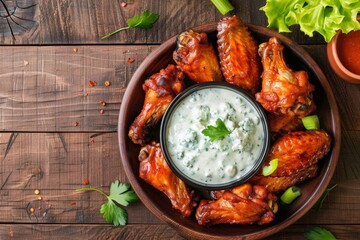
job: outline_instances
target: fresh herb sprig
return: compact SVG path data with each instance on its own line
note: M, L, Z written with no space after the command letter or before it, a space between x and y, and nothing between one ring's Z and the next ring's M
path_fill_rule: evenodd
M122 183L117 180L111 184L110 189L110 194L108 195L103 191L97 188L85 188L75 189L79 192L88 191L95 191L100 193L106 197L108 201L101 205L100 211L107 222L112 224L116 226L122 225L126 225L127 221L127 211L119 206L120 205L124 206L128 206L129 203L137 201L139 199L135 192L131 188L130 183Z
M231 133L231 131L227 129L227 128L224 123L219 117L216 121L216 126L208 125L202 132L203 135L210 137L210 141L216 141L216 140L224 138L227 135Z
M127 20L128 27L123 27L116 30L101 37L102 40L110 37L121 31L132 28L136 28L147 29L152 28L155 23L159 18L159 14L151 12L147 10L144 11L140 14L142 15L137 15Z
M312 229L308 231L304 234L307 239L310 240L337 240L333 234L329 231L327 229L316 226Z

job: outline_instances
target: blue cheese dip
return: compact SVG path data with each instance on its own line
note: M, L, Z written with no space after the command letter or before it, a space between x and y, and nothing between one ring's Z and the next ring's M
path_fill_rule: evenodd
M190 94L181 100L172 112L167 123L166 136L166 144L168 153L177 169L189 178L203 184L221 184L231 182L247 174L253 169L256 162L260 156L264 147L265 142L264 138L266 129L258 111L249 101L249 100L236 92L226 88L218 88L210 87L201 89ZM209 137L201 132L210 125L215 127L217 119L222 120L230 133L219 139L211 141Z

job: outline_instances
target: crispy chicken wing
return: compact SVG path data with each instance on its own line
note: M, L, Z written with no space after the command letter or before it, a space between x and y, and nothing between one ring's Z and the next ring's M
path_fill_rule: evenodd
M169 64L165 69L163 69L158 73L154 74L144 82L143 89L145 92L145 98L142 110L130 127L128 135L134 143L144 145L150 141L153 128L160 120L173 98L185 88L183 72L173 65Z
M275 203L276 197L270 193L262 186L253 186L247 183L230 190L220 191L216 191L211 194L217 198L214 200L202 200L199 205L196 212L196 218L200 225L210 225L227 223L234 224L249 224L256 223L260 225L271 222L275 217L274 210L269 207L270 203Z
M159 143L152 142L152 143L145 146L140 150L139 157L140 165L139 176L148 183L157 189L163 192L170 200L173 207L181 212L183 216L187 217L191 215L192 210L197 206L197 200L194 192L189 190L182 180L179 179L171 170L164 159L161 148Z
M221 69L226 81L242 88L253 94L257 91L260 85L260 60L257 53L258 47L256 42L251 35L247 28L237 16L224 17L218 24L217 28L218 32L217 37L218 49Z
M177 47L173 54L173 59L178 65L181 70L192 80L197 82L218 81L224 80L220 68L217 55L211 43L209 43L206 33L198 33L190 30L182 33L177 37Z
M315 105L312 96L312 91L314 90L314 86L308 81L308 75L306 71L299 71L295 72L289 68L285 62L283 55L283 47L280 43L277 38L273 37L267 42L260 44L259 49L259 55L261 56L263 68L262 79L262 91L256 94L256 100L269 112L276 112L286 114L291 110L297 117L303 117L309 114L315 110Z
M331 139L329 135L324 130L317 130L313 131L298 131L287 134L278 139L271 148L264 165L268 165L272 159L278 159L278 166L272 174L266 177L259 173L250 179L249 182L265 186L270 192L278 192L284 190L289 187L310 178L314 177L316 174L318 160L324 157L330 149Z
M288 188L306 180L314 177L317 175L317 171L318 167L317 164L315 164L302 170L294 174L287 176L277 177L270 175L271 176L256 175L252 177L249 181L253 184L264 186L268 191L275 193L282 191L284 191Z

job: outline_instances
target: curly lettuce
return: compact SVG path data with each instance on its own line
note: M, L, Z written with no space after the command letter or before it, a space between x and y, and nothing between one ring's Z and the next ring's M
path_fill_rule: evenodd
M337 30L347 33L353 30L360 30L360 23L356 20L357 16L360 12L360 0L267 0L266 5L259 9L264 11L268 19L268 27L271 28L276 29L280 32L290 32L289 27L296 24L300 24L300 30L304 32L308 36L312 37L315 31L321 34L328 43L336 33Z

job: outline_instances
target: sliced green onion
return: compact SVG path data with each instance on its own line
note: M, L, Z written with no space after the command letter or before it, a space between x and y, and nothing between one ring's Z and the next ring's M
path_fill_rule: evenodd
M234 10L234 6L227 0L211 0L211 1L215 6L221 13L222 14L224 15L233 10Z
M297 186L292 186L285 191L280 198L284 203L288 204L292 203L295 199L301 195L301 191L300 188L296 187Z
M268 166L264 166L262 170L263 177L264 176L268 176L270 175L277 169L278 165L278 158L275 158L270 161Z
M310 115L312 116L308 116L304 117L301 119L304 126L307 130L315 130L320 129L320 124L319 119L317 115Z

